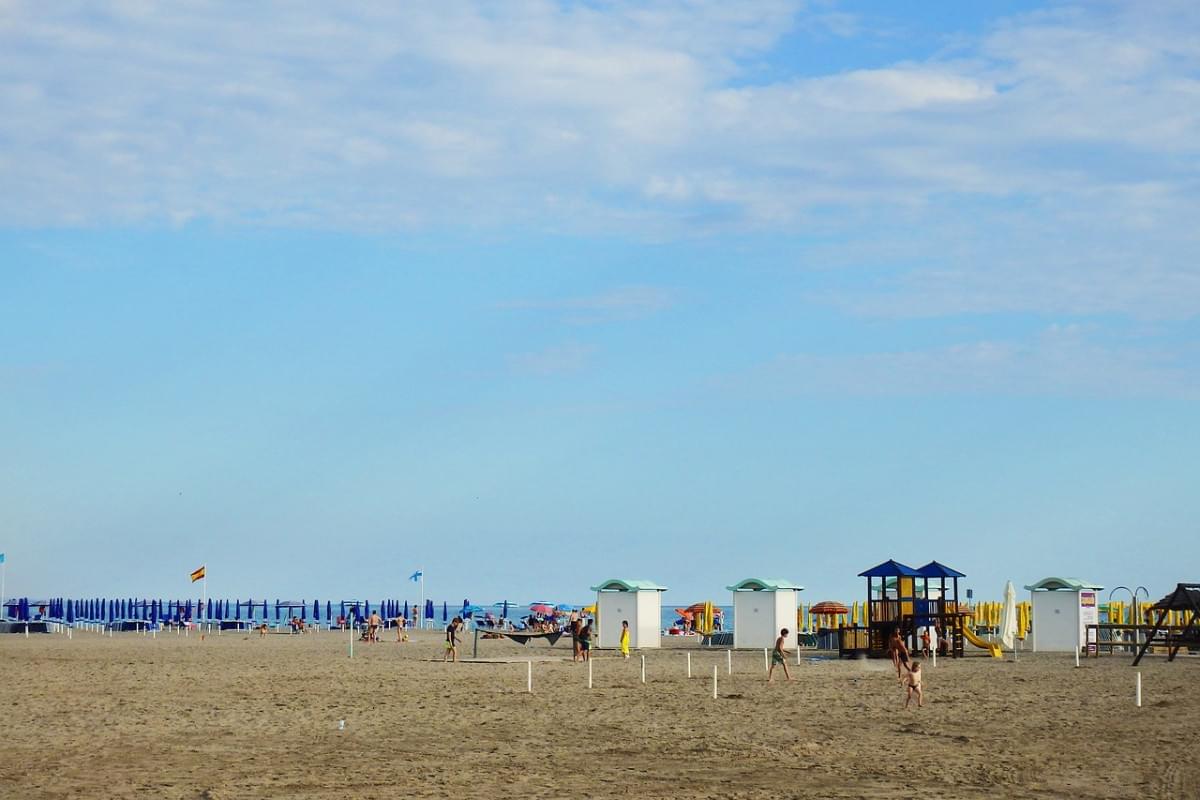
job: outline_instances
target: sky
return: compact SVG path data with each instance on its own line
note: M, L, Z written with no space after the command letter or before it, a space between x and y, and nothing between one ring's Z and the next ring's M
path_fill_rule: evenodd
M994 3L764 2L259 3L0 3L0 543L9 595L187 597L190 571L206 563L212 596L415 598L414 569L434 599L586 601L591 586L612 576L656 580L674 605L727 597L725 586L752 575L803 583L806 600L862 598L860 572L890 557L917 566L935 558L962 571L978 597L1055 574L1163 594L1200 571L1200 6L1192 2Z

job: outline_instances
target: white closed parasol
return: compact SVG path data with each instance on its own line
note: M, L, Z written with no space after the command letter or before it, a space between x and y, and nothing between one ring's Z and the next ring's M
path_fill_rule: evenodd
M1011 580L1008 580L1004 592L1004 603L1002 611L1000 627L1000 640L1003 647L1011 651L1015 649L1015 640L1017 629L1016 598L1015 589Z

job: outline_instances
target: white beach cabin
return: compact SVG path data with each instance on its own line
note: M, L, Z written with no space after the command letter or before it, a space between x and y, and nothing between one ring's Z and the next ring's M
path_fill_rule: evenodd
M726 588L733 593L733 631L735 648L762 648L773 647L781 629L787 628L789 632L785 645L790 648L796 647L798 642L797 610L799 601L799 593L805 587L782 579L748 578Z
M1034 652L1071 652L1088 646L1086 625L1098 623L1098 592L1103 586L1072 578L1050 577L1024 587L1031 592L1032 620L1031 646Z
M610 579L590 588L598 594L596 604L598 633L597 646L611 648L619 647L623 621L628 621L630 629L630 647L635 648L659 648L661 643L661 594L668 589L646 580Z

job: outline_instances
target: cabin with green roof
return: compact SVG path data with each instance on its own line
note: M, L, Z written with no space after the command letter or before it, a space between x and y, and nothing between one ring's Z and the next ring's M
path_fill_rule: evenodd
M1071 652L1096 646L1096 642L1088 642L1088 626L1099 623L1099 606L1098 593L1102 586L1076 578L1051 576L1024 587L1031 593L1032 619L1031 645L1034 652Z
M799 602L799 593L804 587L789 580L774 578L747 578L726 588L733 593L733 635L735 648L760 648L773 647L781 629L789 630L785 645L790 648L798 645L797 609Z
M597 646L612 648L619 647L623 620L630 624L630 648L658 648L661 644L661 596L668 588L647 580L611 578L590 588L597 593L596 612Z

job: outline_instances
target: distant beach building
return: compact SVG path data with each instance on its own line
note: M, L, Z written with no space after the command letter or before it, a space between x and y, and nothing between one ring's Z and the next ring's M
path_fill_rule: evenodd
M762 648L773 647L781 629L788 629L787 647L796 647L798 642L797 610L799 602L799 593L804 587L787 580L762 578L747 578L726 588L733 593L733 632L735 648Z
M667 588L645 580L630 580L613 578L594 586L590 590L597 592L596 619L598 630L597 646L613 648L619 645L623 621L628 621L630 629L630 647L635 648L656 648L660 646L661 628L661 595Z
M1086 625L1099 623L1098 592L1103 586L1072 578L1049 577L1023 588L1031 592L1032 620L1031 644L1034 652L1070 652L1088 646Z

